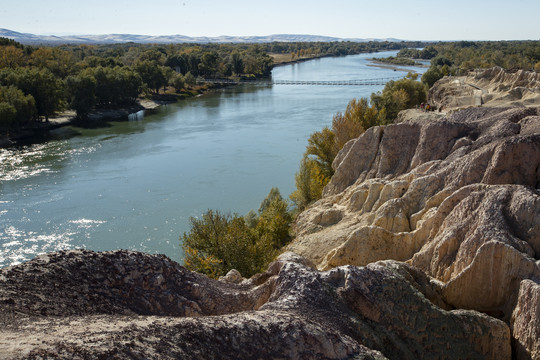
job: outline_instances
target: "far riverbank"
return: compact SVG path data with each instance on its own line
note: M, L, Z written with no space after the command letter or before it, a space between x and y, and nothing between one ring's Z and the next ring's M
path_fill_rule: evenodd
M67 126L73 126L85 128L97 128L105 126L111 121L119 121L126 120L130 114L134 114L140 111L152 111L163 105L174 103L180 100L191 98L205 93L221 86L218 84L209 84L184 91L178 94L173 93L160 94L151 98L140 98L134 104L117 108L107 108L95 109L88 114L87 119L83 120L79 119L75 111L70 109L62 112L50 117L48 121L44 122L34 122L31 127L12 132L10 134L0 136L0 148L5 148L18 145L39 137L51 131Z

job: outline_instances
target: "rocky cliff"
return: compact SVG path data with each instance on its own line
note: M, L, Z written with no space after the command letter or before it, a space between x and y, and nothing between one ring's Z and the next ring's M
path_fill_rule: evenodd
M297 227L299 236L288 249L311 259L321 271L344 265L364 266L379 260L391 259L406 262L432 278L445 303L453 308L474 309L504 320L511 327L518 358L540 358L539 322L540 304L538 296L540 289L540 112L538 107L476 107L454 112L446 117L435 113L428 116L401 115L405 122L384 127L371 128L359 138L349 142L334 161L335 174L325 190L324 198L299 216Z
M99 358L302 359L540 359L540 107L519 105L508 107L475 107L443 113L423 113L413 110L402 113L398 124L372 128L345 145L334 161L335 174L325 190L323 198L300 215L297 221L297 237L286 252L263 273L246 280L232 274L219 281L191 272L166 257L127 251L97 253L82 250L47 254L26 263L0 270L0 358L56 358L95 359ZM443 78L433 92L448 81Z

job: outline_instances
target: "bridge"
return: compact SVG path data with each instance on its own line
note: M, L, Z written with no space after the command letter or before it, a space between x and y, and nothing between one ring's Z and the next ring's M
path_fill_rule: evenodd
M258 85L304 85L327 86L384 86L389 81L403 78L403 76L396 76L392 77L371 79L345 80L276 80L268 79L246 80L222 79L207 79L197 78L197 84L208 84L231 85L245 84Z

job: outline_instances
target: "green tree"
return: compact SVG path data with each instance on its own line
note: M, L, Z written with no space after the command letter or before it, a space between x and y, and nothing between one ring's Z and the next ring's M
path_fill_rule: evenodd
M318 167L314 160L309 158L306 153L302 158L299 170L295 175L295 182L296 190L289 196L296 208L296 211L302 211L313 202L321 198L323 189L326 184L318 180L322 177L318 174Z
M0 46L0 68L10 68L14 69L24 64L25 59L24 57L24 53L22 49L12 45L6 46Z
M135 65L135 69L138 73L145 84L150 89L156 94L158 93L160 88L166 85L168 80L161 66L155 61L145 60L140 62Z
M79 118L86 118L88 113L97 103L96 90L96 85L97 83L95 78L89 74L82 73L76 76L71 76L66 79L66 88L68 95L69 106L76 111Z
M244 63L242 57L242 56L239 51L234 50L231 54L230 58L230 62L232 66L232 71L236 74L242 74L244 71Z
M33 97L30 95L26 95L19 89L13 86L3 87L5 86L0 86L0 103L2 107L0 119L0 127L5 131L28 124L36 114L35 102Z
M17 114L16 110L14 106L4 101L0 101L0 129L3 133L7 133L12 128L16 118Z
M47 122L49 117L50 116L64 107L64 93L63 82L59 79L49 70L45 68L39 69L34 67L21 69L18 74L18 87L26 94L32 95L35 101L38 118L44 117Z
M393 122L397 115L401 110L412 108L421 103L426 101L427 97L427 94L425 86L411 77L415 76L411 74L406 78L395 81L389 81L385 86L381 93L372 94L371 101L380 113L384 108L386 118L385 123L389 123Z
M332 167L332 163L339 149L336 145L335 138L335 134L326 126L322 131L311 134L308 140L308 145L306 149L306 154L312 156L319 169L319 171L323 178L321 182L328 182L334 172Z
M190 87L194 86L196 83L196 79L194 75L190 72L189 72L185 74L184 78L185 84L189 86Z
M290 225L292 221L292 217L289 211L287 202L282 198L278 188L272 188L269 194L263 201L259 209L259 220L256 227L260 238L264 240L263 243L272 245L276 249L277 249L285 245L290 239Z
M216 51L209 51L211 52L206 52L202 55L201 60L198 66L199 68L199 73L204 76L208 77L216 75L219 57Z
M431 66L422 76L422 82L425 83L430 89L434 84L434 83L443 77L443 75L438 66Z
M191 228L190 232L183 235L182 242L184 253L184 264L188 269L206 274L213 277L225 275L230 269L236 269L244 276L251 276L256 273L262 271L275 254L275 250L266 239L259 239L255 230L248 227L243 217L236 215L225 214L215 210L208 210L200 219L190 218Z
M185 79L183 75L179 73L177 73L173 75L170 82L171 82L171 85L175 88L176 92L179 92L184 88L185 84Z
M290 226L292 218L288 210L288 204L281 196L277 188L273 188L261 204L258 217L253 210L244 217L237 215L225 214L216 210L209 210L199 218L190 218L191 229L189 233L184 233L181 239L184 252L184 264L188 269L204 273L212 277L224 275L231 269L236 269L244 276L251 276L264 270L270 261L274 259L280 248L290 240Z

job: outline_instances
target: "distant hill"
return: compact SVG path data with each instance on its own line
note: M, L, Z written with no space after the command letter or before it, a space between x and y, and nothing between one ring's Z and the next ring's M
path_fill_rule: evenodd
M359 42L382 41L398 42L402 40L392 38L380 39L341 38L315 35L289 34L279 34L264 36L229 36L207 37L193 37L181 35L170 35L156 36L129 34L84 35L69 35L65 36L45 35L38 35L27 33L22 33L6 29L0 29L0 37L9 38L21 43L30 45L35 44L103 44L126 43L132 42L137 43L156 43L160 44L175 43L258 43L281 42L335 42L346 41Z

